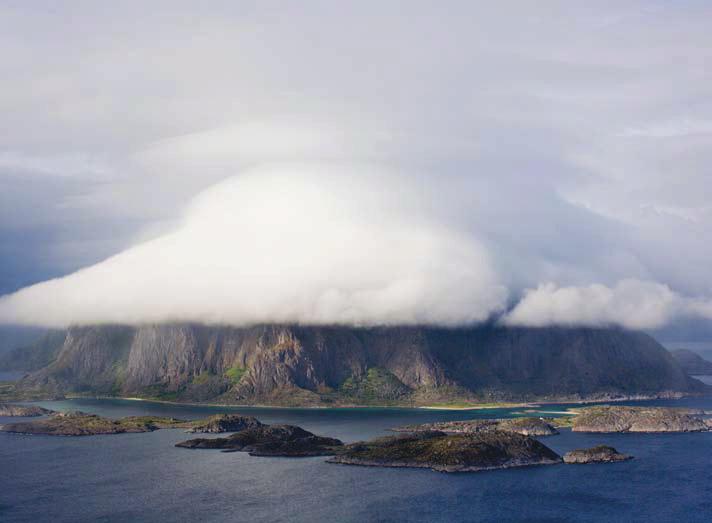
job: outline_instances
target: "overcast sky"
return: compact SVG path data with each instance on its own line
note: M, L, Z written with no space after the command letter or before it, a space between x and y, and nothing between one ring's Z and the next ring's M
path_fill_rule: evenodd
M466 324L494 317L511 324L618 324L634 328L704 329L712 320L712 36L710 2L330 2L33 2L0 0L0 116L0 295L0 323L62 325L85 322L188 320L236 322L271 321Z

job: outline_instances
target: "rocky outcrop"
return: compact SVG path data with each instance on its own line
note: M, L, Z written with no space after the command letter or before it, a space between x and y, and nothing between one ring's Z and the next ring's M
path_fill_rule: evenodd
M437 431L449 434L468 434L475 433L486 430L496 430L515 433L527 436L545 436L558 434L558 431L548 422L540 418L530 418L494 419L477 419L461 421L452 421L403 426L392 429L397 432L418 432Z
M614 462L625 461L634 458L629 455L620 453L613 447L602 445L586 449L579 449L568 452L563 456L563 461L568 464L608 463Z
M9 417L34 417L51 414L54 411L37 406L27 406L7 404L0 404L0 416Z
M128 417L117 420L113 420L96 415L78 412L56 413L45 419L29 422L24 422L0 425L0 431L6 432L39 435L68 436L78 436L149 432L163 428L171 428L188 427L187 422L171 418L154 417L146 416Z
M683 370L690 375L712 375L712 363L691 350L684 349L672 350L671 353Z
M706 386L686 375L668 352L647 335L618 329L562 328L503 328L490 326L457 329L414 327L386 327L374 328L265 325L244 328L179 324L170 325L78 327L69 329L50 363L21 380L16 389L31 392L137 396L179 401L206 401L236 404L311 405L367 405L372 404L423 405L456 399L470 401L612 399L637 395L654 396L702 391Z
M572 421L572 430L576 432L592 432L615 433L640 432L697 432L710 430L709 420L704 419L702 411L687 409L659 407L600 406L576 409L577 414Z
M342 452L327 461L331 463L366 466L428 468L443 472L462 472L488 470L535 465L555 464L561 462L561 458L553 451L533 438L514 433L495 430L486 430L473 433L450 435L436 431L424 432L379 438L375 440L348 445Z
M499 420L498 429L501 430L513 432L528 436L547 436L559 434L552 424L540 418L513 418L511 419Z
M247 416L224 414L218 414L199 421L195 422L188 432L199 433L213 433L236 432L251 428L262 426L262 423L253 417Z
M343 445L339 439L318 436L297 426L287 425L264 425L260 424L238 432L226 438L200 438L177 443L175 447L194 449L220 449L226 451L242 451L254 456L266 456L299 457L329 455L335 454L337 448Z

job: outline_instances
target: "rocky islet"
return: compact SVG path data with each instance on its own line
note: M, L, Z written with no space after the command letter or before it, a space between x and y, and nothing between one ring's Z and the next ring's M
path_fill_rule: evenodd
M267 425L253 417L234 414L217 414L204 419L189 421L173 418L149 416L131 416L115 420L82 412L58 413L42 409L48 415L43 419L6 424L0 427L5 432L60 436L81 436L149 432L160 429L177 428L192 432L214 433L231 432L230 436L214 438L196 438L177 443L175 447L191 449L216 449L229 452L246 452L253 456L292 457L330 456L329 463L384 467L425 468L443 472L466 472L558 463L602 463L624 461L632 458L606 445L569 451L562 457L533 437L557 434L551 419L529 417L502 419L479 419L406 426L393 429L401 434L348 444L334 438L317 435L298 426L281 424ZM710 421L702 411L661 407L603 406L576 408L571 423L574 432L610 433L651 432L697 432L710 430Z
M585 449L577 449L567 452L563 457L564 463L571 464L608 463L626 461L634 458L631 455L619 453L614 447L603 445L599 445L594 447Z

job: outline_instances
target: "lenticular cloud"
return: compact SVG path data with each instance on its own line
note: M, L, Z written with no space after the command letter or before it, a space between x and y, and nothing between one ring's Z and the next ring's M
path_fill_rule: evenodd
M423 323L449 325L479 322L504 309L508 295L492 269L484 248L471 236L443 224L423 211L419 194L379 172L354 173L347 170L308 169L294 166L259 170L229 179L201 193L191 203L181 225L174 232L131 248L100 263L61 278L36 284L0 299L0 322L54 326L95 323L136 323L172 321L243 324L266 322L285 322L370 325Z

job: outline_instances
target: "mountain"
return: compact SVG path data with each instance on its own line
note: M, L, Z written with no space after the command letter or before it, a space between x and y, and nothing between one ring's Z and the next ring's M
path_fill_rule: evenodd
M182 401L286 405L391 404L422 405L442 402L553 399L587 399L694 392L705 387L686 375L668 351L646 334L619 329L565 328L507 328L492 326L469 328L393 327L368 328L325 326L262 325L250 327L208 326L185 324L134 326L91 326L71 328L60 334L52 333L33 347L13 354L33 364L33 371L17 385L23 391L101 395L136 396Z
M33 343L23 343L10 350L3 354L0 354L0 369L8 371L33 371L38 370L46 366L54 360L62 347L66 337L66 331L48 331L45 335Z
M18 347L22 347L30 345L42 337L47 331L46 329L30 327L24 327L0 325L0 360L7 353Z
M679 349L671 351L674 358L685 372L690 375L712 375L712 363L691 350L685 349Z

